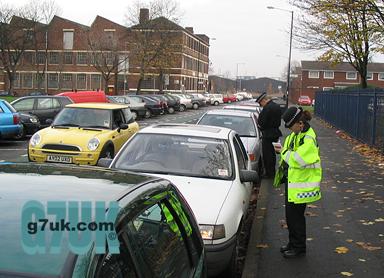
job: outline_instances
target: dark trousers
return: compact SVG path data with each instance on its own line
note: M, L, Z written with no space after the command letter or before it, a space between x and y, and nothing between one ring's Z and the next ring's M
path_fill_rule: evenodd
M276 154L272 143L278 141L278 138L263 138L262 141L262 148L263 162L265 170L265 175L268 177L274 177L275 173L276 161Z
M292 202L288 202L288 192L287 188L288 186L286 182L285 187L286 192L285 195L285 208L286 220L289 232L289 243L288 243L291 248L296 249L305 250L306 246L306 225L305 214L306 204L296 204Z

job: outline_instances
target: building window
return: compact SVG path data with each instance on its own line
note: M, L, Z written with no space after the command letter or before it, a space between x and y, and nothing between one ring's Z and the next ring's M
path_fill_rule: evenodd
M378 80L383 81L384 81L384 73L378 73Z
M35 74L34 80L35 82L34 81L34 86L36 89L40 89L44 87L45 87L45 73L38 73L40 74Z
M91 89L94 90L100 89L101 85L101 75L97 74L92 74L91 77Z
M24 52L23 55L24 60L24 64L28 65L32 65L33 63L33 53L31 52Z
M63 56L64 64L73 64L72 52L64 52L64 58Z
M323 91L329 91L335 89L332 87L323 87Z
M63 33L63 49L67 49L72 50L73 48L74 31L73 30L67 31L64 30Z
M332 71L324 71L324 79L334 79L334 72Z
M22 87L25 88L32 88L32 73L26 73L22 74Z
M86 74L77 74L77 89L86 89Z
M357 78L357 73L355 72L347 72L346 75L346 79L349 80L356 80Z
M48 76L48 88L50 88L57 89L58 87L58 74L56 73L49 73Z
M62 75L61 73L62 82L61 87L65 89L69 89L73 88L72 78L72 74L68 73L63 73Z
M40 51L38 52L37 53L36 60L37 64L39 64L44 65L46 61L46 53L41 51Z
M87 53L85 52L78 52L77 55L77 64L80 65L86 65L87 63Z
M14 75L14 79L13 83L14 82L13 84L14 88L20 88L20 75L19 73L15 73Z
M319 78L319 71L309 71L308 74L308 78Z
M366 79L369 80L373 80L373 73L371 72L367 72L367 74Z
M55 65L59 64L59 52L49 52L49 64Z

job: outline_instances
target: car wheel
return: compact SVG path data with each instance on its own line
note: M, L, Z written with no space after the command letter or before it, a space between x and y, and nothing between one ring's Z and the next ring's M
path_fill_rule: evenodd
M242 239L242 235L243 227L244 225L242 220L236 234L236 241L232 254L231 259L226 269L225 271L224 269L223 276L226 277L237 277L238 273L238 266L239 268L238 260L239 256L240 244Z
M184 112L186 110L186 106L183 104L181 104L179 110L180 112Z
M143 116L147 119L151 117L152 115L151 111L147 109L145 113L145 116Z
M138 116L137 112L135 111L131 111L133 120L136 120Z
M195 110L199 108L199 105L196 103L193 104L193 109Z
M112 146L110 145L106 146L104 146L103 149L100 154L99 159L102 158L111 158L111 160L114 156L114 151Z
M214 103L215 106L218 106L219 104L218 100L217 102L216 100Z
M228 104L231 104L231 100L228 100Z
M15 137L14 135L14 139L19 140L21 140L25 138L26 134L26 130L24 124L22 130L19 134L18 133Z
M172 114L176 111L175 110L173 107L169 107L168 109L168 113L171 114Z

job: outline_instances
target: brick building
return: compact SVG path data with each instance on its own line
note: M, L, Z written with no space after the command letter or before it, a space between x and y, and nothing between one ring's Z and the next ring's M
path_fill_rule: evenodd
M312 61L301 61L301 68L298 68L294 74L295 78L292 79L290 93L290 101L296 102L300 95L306 95L313 99L316 91L324 91L334 89L340 89L353 86L359 86L361 78L359 74L350 64L345 62L334 65L328 62ZM384 88L384 63L369 63L368 68L367 81L368 85L377 87Z
M46 91L51 94L64 91L105 89L109 94L122 94L129 91L136 91L138 81L142 76L142 91L159 91L160 87L165 90L182 92L205 91L208 83L209 39L206 35L193 34L193 28L184 28L162 17L150 21L148 17L149 11L143 8L140 12L140 23L130 29L97 15L90 27L56 16L51 21L48 25L41 25L35 37L34 43L30 43L28 48L23 50L23 55L17 64L14 82L14 91L19 95L24 95L33 91ZM151 64L145 68L145 72L141 71L141 63L134 45L139 45L137 33L149 33L147 32L157 33L151 39L156 41L161 37L160 33L166 32L169 38L168 42L172 47L167 49L168 53L161 53L168 58L172 57L170 64ZM6 90L9 81L3 70L0 70L0 90ZM151 22L152 29L143 27L143 21ZM24 32L31 28L22 28ZM157 24L161 24L161 28L157 28Z

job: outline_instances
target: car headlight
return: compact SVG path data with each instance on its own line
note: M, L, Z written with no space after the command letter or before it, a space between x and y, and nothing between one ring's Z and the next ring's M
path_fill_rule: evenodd
M222 223L221 225L199 225L200 232L203 240L213 240L218 239L225 238L225 227Z
M95 151L98 147L100 143L99 139L95 138L91 138L93 139L89 139L91 140L89 141L87 146L90 151Z
M37 121L39 120L35 117L31 117L30 120L30 122L35 123L39 122Z
M33 147L37 146L41 141L41 135L40 137L39 133L35 133L31 138L30 141L30 145Z

